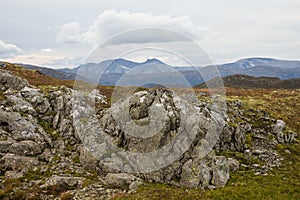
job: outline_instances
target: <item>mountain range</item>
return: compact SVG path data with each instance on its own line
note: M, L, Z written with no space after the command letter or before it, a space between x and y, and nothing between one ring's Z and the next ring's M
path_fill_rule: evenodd
M146 83L145 85L156 83L163 85L174 86L195 86L217 77L224 77L237 74L247 75L257 77L274 77L285 80L286 79L300 78L300 61L281 60L270 58L248 58L239 60L235 62L212 66L198 67L187 66L183 67L174 67L154 58L139 63L123 59L105 60L99 63L88 63L82 64L74 68L53 69L49 68L31 65L21 64L23 67L38 71L46 75L56 78L66 80L81 80L93 83L98 83L104 85L123 85L127 86L132 85L136 85L141 86L141 84Z

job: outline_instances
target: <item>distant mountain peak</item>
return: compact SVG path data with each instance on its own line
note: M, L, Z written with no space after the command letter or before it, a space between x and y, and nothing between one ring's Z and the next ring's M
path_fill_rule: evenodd
M145 61L146 62L140 63L143 64L165 64L165 63L155 58L150 58Z

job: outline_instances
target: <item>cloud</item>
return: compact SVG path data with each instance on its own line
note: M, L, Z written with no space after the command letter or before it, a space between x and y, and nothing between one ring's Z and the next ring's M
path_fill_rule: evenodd
M58 42L62 43L71 44L78 44L83 43L85 39L83 36L85 34L84 32L81 28L78 22L73 22L62 25L60 28L60 30L57 36L57 38Z
M41 51L47 53L54 52L54 50L50 48L44 48L42 49L41 50Z
M80 44L84 43L97 44L104 41L114 35L121 33L123 33L122 39L113 41L114 44L135 43L146 43L182 41L182 40L187 39L166 31L159 31L151 32L148 28L167 29L186 34L194 39L199 40L204 36L208 29L202 26L196 24L187 16L172 17L165 15L156 15L149 13L132 13L123 11L119 12L112 10L107 10L100 14L92 25L85 29L81 28L78 22L74 22L62 25L59 32L57 39L60 42L70 44ZM146 28L144 31L135 32L131 30Z
M1 40L0 41L0 58L12 58L23 53L24 53L24 51L15 45L13 44L7 44Z
M84 58L80 57L59 57L61 58L54 59L48 62L43 63L40 65L54 68L72 68L79 65L79 64L83 62Z
M73 53L69 53L67 54L62 51L58 51L52 52L51 53L39 51L34 51L36 52L29 52L19 55L14 56L16 57L7 58L3 58L3 61L14 63L19 63L30 64L40 66L55 68L63 68L68 67L68 68L77 66L83 62L84 58L79 56L73 55Z

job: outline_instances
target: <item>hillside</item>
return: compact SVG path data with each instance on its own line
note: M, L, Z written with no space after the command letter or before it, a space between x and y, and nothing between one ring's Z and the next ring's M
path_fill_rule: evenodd
M74 80L67 80L56 78L46 75L39 70L37 69L30 70L22 65L14 64L6 62L0 62L0 69L8 70L9 71L14 75L18 76L25 79L31 84L35 86L37 86L43 89L45 89L49 86L57 86L55 87L61 86L65 86L69 88L73 88L74 86ZM107 96L110 96L112 92L113 88L113 87L108 86L104 86L98 85L97 87L101 92L103 94Z
M76 76L76 74L70 74L53 69L45 67L41 67L33 65L18 63L16 63L16 65L21 66L25 68L30 70L34 70L51 77L64 80L75 80Z
M15 75L23 78L29 81L30 84L39 86L46 85L59 86L63 85L69 87L73 87L74 81L72 80L65 80L57 78L52 77L45 74L38 70L40 68L33 68L32 70L28 69L21 65L8 63L6 62L1 62L0 65L0 69L2 69L7 70L11 72Z
M237 75L233 75L220 78L220 77L212 79L207 83L212 87L218 87L223 81L224 86L230 88L255 88L274 89L295 89L300 88L300 78L294 79L281 80L281 79L273 77L255 77L246 75L242 75L238 74ZM206 82L201 84L196 86L196 87L203 88L207 87L207 86Z
M98 86L99 90L83 91L72 89L71 82L48 77L35 71L22 68L13 64L5 63L0 69L0 199L7 199L121 199L204 199L271 199L275 196L281 199L299 199L300 146L297 136L300 131L299 90L284 90L227 88L226 103L224 98L218 95L208 96L206 88L195 88L195 96L180 96L170 89L157 88L137 91L124 97L114 105L109 105L110 96L106 96L102 91L113 91L112 87ZM169 147L168 152L160 152ZM218 138L211 137L217 133Z

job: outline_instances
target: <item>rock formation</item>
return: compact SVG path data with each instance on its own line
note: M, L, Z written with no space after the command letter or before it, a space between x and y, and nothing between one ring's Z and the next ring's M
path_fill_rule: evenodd
M265 174L275 166L280 165L281 158L274 148L278 143L293 143L296 134L286 130L284 121L271 119L266 112L248 109L247 114L242 113L243 105L237 101L225 103L228 111L217 109L215 104L202 101L189 103L187 98L180 97L171 90L163 89L156 89L138 92L122 99L108 109L94 105L107 104L106 97L100 94L97 90L84 94L78 91L64 87L48 87L44 89L31 86L27 81L13 75L7 71L0 69L0 164L1 180L16 179L28 180L17 187L28 188L37 187L39 192L30 191L27 195L37 195L41 198L50 198L55 196L51 191L56 191L54 187L66 188L59 193L68 191L74 196L81 198L83 191L89 193L92 200L95 196L95 189L102 195L103 200L112 197L113 193L124 192L119 189L104 189L104 185L129 186L129 189L135 189L144 181L167 183L194 188L207 188L224 187L230 177L230 171L237 171L241 166L253 169L256 173ZM239 161L225 153L229 151L243 155L244 159ZM41 176L33 178L28 177L33 174ZM256 159L260 159L260 164L255 163ZM87 184L92 179L91 183Z

